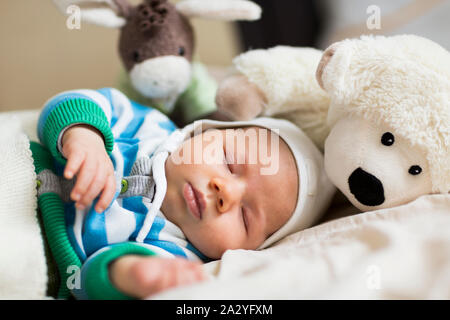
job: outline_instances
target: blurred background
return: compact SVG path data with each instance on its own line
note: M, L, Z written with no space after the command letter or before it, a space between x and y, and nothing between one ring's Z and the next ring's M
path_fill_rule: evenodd
M263 9L262 19L256 22L245 22L231 23L193 19L197 40L196 59L207 65L218 81L224 76L234 56L249 49L268 48L276 45L311 46L323 49L335 41L364 34L391 34L412 33L427 37L450 49L450 0L266 0L255 0ZM82 23L80 30L69 30L66 26L66 17L62 16L50 0L0 0L0 25L1 48L0 55L0 111L31 109L40 108L49 97L61 91L77 88L98 88L108 86L117 86L121 65L117 51L118 31ZM142 0L128 0L136 4Z

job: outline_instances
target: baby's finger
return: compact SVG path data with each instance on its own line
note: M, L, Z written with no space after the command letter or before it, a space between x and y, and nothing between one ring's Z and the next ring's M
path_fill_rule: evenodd
M103 190L100 198L97 203L95 210L100 213L102 212L108 207L112 200L114 196L115 192L115 180L113 175L110 175L107 179L105 186Z
M92 181L95 176L95 173L97 169L97 161L87 160L83 163L77 178L75 186L72 191L71 196L73 200L78 202L83 196L86 192ZM77 203L80 210L83 207L81 203Z
M191 264L187 261L186 260L187 263L183 262L175 264L174 267L175 271L173 272L174 274L175 283L178 285L186 285L194 283L198 281L197 276L197 272L193 269Z
M79 171L80 167L85 159L85 153L83 152L78 151L74 151L69 154L69 155L66 166L64 172L64 177L67 179L72 179L75 174Z
M197 281L202 281L207 279L206 275L202 266L193 265L193 271L195 275Z
M206 274L205 274L203 266L201 264L193 263L190 265L190 269L195 279L195 281L199 281L206 280Z
M107 178L106 174L104 170L98 169L96 173L95 177L91 182L87 190L82 197L79 202L80 203L85 207L90 205L95 198L99 195L101 191L104 187L106 183L106 178ZM99 168L98 164L96 168Z
M178 275L180 276L179 283L181 285L187 285L192 284L199 281L199 280L197 277L196 273L191 270L183 273L181 273Z

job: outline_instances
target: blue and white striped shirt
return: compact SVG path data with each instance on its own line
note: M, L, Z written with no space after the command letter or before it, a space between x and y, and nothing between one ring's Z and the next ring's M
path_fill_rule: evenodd
M64 92L50 99L45 105L40 117L38 125L38 135L40 140L44 142L45 128L45 123L50 114L64 102L73 99L82 99L91 101L101 108L107 120L114 139L114 143L110 157L114 166L117 189L114 199L108 208L101 215L94 210L96 201L90 206L83 210L77 209L72 201L65 203L65 212L67 231L72 245L82 262L101 249L113 244L131 241L148 248L158 255L169 257L182 257L192 260L203 260L208 259L188 242L180 228L165 218L164 214L159 209L161 202L153 210L153 216L149 218L149 214L158 196L158 188L165 183L165 172L159 172L158 176L164 178L160 184L156 181L156 193L150 196L142 195L125 197L121 196L121 182L125 178L133 175L132 170L134 165L142 159L152 162L160 150L164 150L164 145L181 131L163 114L157 110L131 101L117 89L106 88L98 90L79 90ZM138 240L138 234L143 228L145 220L150 224ZM62 176L63 164L57 164L57 174ZM158 169L164 171L164 163L166 158L161 158L162 165ZM59 133L60 138L67 127ZM156 175L154 164L152 175ZM160 187L165 192L166 187Z

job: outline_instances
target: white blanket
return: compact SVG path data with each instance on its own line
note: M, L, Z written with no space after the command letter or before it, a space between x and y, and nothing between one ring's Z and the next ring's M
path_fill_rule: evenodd
M28 130L33 137L33 125L28 125L36 121L36 112L32 113L18 113L24 117L19 117L12 114L0 114L0 299L41 299L46 297L47 271L42 238L36 215L36 176L34 170L28 138L24 133L22 123L27 126Z
M207 264L205 269L211 274L212 280L202 284L170 290L149 298L158 299L450 299L450 195L432 195L422 197L409 204L391 209L368 212L334 220L289 236L271 248L261 252L241 250L227 251L221 260Z

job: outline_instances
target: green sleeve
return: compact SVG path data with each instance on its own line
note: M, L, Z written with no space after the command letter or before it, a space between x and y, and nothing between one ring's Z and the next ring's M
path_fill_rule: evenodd
M114 140L108 120L102 109L95 103L87 99L77 98L75 99L65 100L56 106L48 116L45 121L43 132L43 142L50 151L54 158L63 164L65 164L66 160L58 150L58 138L63 129L73 124L86 124L95 127L103 136L106 150L108 154L112 151Z
M72 292L78 299L86 299L97 300L101 299L110 300L128 300L133 298L126 295L115 288L110 279L109 274L109 265L115 260L120 257L131 254L136 255L151 256L155 255L153 251L137 244L132 242L127 242L125 243L115 244L100 250L99 252L95 254L84 263L81 272L81 286L78 290L76 289L72 290Z
M184 120L189 123L216 110L217 109L215 99L218 87L217 83L209 74L206 67L203 64L194 62L192 65L192 79L190 84L186 91L180 96L177 102L176 108L182 110Z

